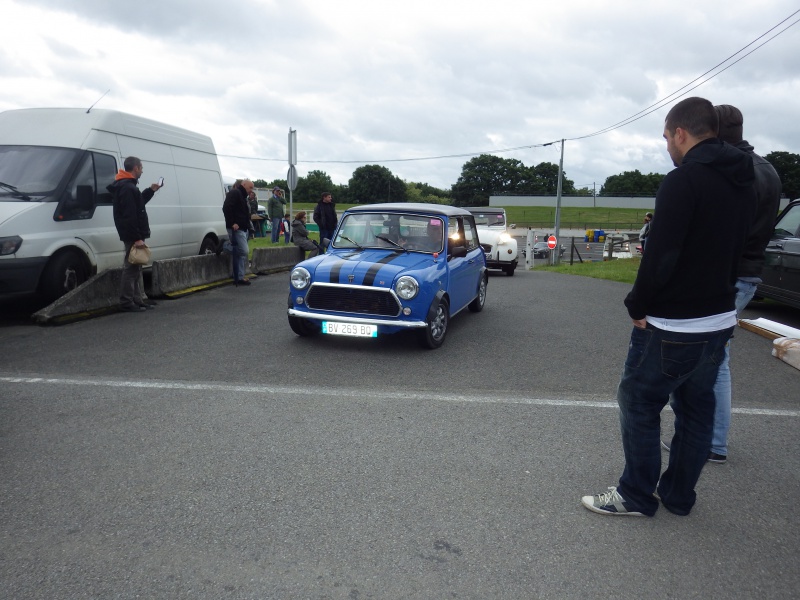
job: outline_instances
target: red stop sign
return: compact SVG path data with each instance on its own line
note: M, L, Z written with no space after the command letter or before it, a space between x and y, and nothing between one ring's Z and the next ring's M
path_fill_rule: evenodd
M553 249L556 247L557 243L557 239L555 236L551 235L552 236L549 236L547 240L548 248Z

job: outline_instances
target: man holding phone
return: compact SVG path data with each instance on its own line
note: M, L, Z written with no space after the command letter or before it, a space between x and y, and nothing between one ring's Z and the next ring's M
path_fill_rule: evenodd
M142 192L138 188L138 182L143 172L142 162L138 157L130 156L124 160L124 169L119 170L113 183L107 187L112 196L114 222L120 238L124 245L124 256L120 292L120 310L127 312L141 312L154 308L154 304L145 302L141 276L142 265L131 264L127 259L132 247L142 247L146 245L144 240L150 236L149 221L145 206L163 185L163 178Z

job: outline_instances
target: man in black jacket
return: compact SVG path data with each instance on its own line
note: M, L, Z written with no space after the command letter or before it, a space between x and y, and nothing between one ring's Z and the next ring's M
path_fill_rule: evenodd
M753 146L743 139L743 115L739 109L730 105L718 105L715 109L719 117L719 138L751 156L754 164L755 186L757 204L755 216L745 245L744 252L738 264L736 286L736 307L737 315L746 307L755 294L765 259L765 249L771 237L779 208L782 185L779 175L769 162L754 152ZM713 463L721 464L726 462L728 453L727 440L731 417L731 381L729 357L730 343L725 350L725 358L720 366L715 388L716 406L712 444L708 460Z
M248 200L249 194L255 189L252 180L244 179L239 186L234 186L227 194L223 206L223 211L230 241L233 246L233 254L232 261L234 286L250 285L249 281L245 279L249 250L248 245L248 237L250 222L250 210Z
M319 226L320 243L324 246L322 243L324 239L332 240L338 222L338 218L335 209L335 204L332 199L332 194L328 192L323 192L313 212L313 220Z
M124 160L124 169L119 170L113 183L106 188L112 193L114 222L120 238L124 245L124 255L120 294L120 309L127 312L142 312L154 306L145 302L141 281L142 265L131 264L127 259L132 247L145 247L144 240L150 237L149 221L145 206L162 186L156 182L142 192L138 188L138 181L143 172L142 162L138 157L130 156Z
M636 280L624 303L634 324L622 378L617 391L625 465L618 487L612 486L607 492L582 498L583 506L595 512L609 515L654 516L660 501L671 513L688 515L696 500L695 486L710 451L716 403L713 390L724 349L736 323L735 298L736 271L756 205L752 157L717 139L718 117L713 105L703 98L688 98L675 105L666 116L664 133L668 152L677 168L666 176L656 195L655 215ZM672 394L675 428L667 469L661 474L660 413ZM700 254L697 249L699 239L710 241Z

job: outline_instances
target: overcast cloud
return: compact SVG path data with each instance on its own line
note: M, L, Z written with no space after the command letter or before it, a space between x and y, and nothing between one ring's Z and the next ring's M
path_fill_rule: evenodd
M400 178L450 188L468 157L396 162L383 161L474 153L541 144L565 138L564 171L579 187L601 185L608 176L630 170L665 173L672 167L660 136L668 106L627 126L599 136L573 141L626 119L695 79L800 9L794 0L709 0L690 8L674 1L562 1L539 3L505 0L407 0L391 2L380 0L141 0L133 4L100 0L1 0L0 110L47 106L89 107L110 89L96 107L121 110L211 135L226 177L286 178L287 134L290 126L298 131L298 172L321 169L343 184L360 164L382 163ZM740 107L745 116L745 137L763 154L778 150L800 153L800 23L689 94ZM529 165L559 161L560 144L500 153ZM799 12L758 44L800 18ZM352 164L324 161L364 161Z

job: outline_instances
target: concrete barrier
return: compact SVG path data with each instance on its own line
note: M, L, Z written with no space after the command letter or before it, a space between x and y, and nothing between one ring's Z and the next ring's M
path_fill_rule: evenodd
M201 255L153 262L151 270L151 286L145 291L149 297L159 298L179 296L212 286L231 282L231 254L225 253L221 255ZM110 313L118 310L122 268L110 269L93 276L84 283L33 315L33 319L39 323L65 323ZM258 274L265 274L287 271L303 259L305 253L296 246L282 246L271 248L253 249L250 272Z

